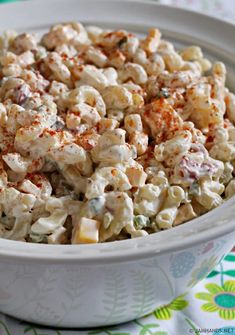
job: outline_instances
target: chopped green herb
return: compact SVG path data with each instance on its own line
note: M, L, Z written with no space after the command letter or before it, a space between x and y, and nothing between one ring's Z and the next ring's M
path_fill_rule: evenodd
M194 181L191 185L189 189L189 195L191 196L195 196L199 195L200 189L199 185L197 181Z
M88 203L88 206L89 210L93 217L99 214L102 210L104 206L105 201L104 198L105 197L95 197L97 198L90 199Z
M47 243L47 235L41 234L41 235L33 233L32 231L30 234L31 241L35 243Z
M150 222L149 218L143 215L138 215L134 217L134 225L136 229L142 229L146 227L150 226Z
M170 97L170 95L168 89L169 88L163 88L158 92L157 97L157 98L161 99L159 98L166 98L166 99Z
M46 57L47 55L47 53L45 49L41 48L38 50L37 51L35 55L36 62L37 61L38 61Z

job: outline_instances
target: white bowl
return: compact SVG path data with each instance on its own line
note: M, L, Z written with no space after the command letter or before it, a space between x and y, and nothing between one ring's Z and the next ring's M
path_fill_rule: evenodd
M235 221L234 217L235 199L232 198L220 207L190 222L171 230L136 239L93 245L76 245L63 246L31 244L0 239L0 311L15 317L40 324L64 327L91 327L115 324L131 320L151 312L160 305L168 303L179 294L184 293L209 273L216 264L233 246L235 235ZM210 57L224 61L228 69L228 85L235 87L234 83L235 55L234 44L235 26L206 16L183 10L161 6L151 2L95 0L71 0L67 1L55 0L42 0L0 6L0 30L12 28L22 31L42 31L55 22L75 20L104 26L124 28L140 33L146 32L147 28L157 26L163 31L166 38L173 40L179 45L192 44L200 45Z

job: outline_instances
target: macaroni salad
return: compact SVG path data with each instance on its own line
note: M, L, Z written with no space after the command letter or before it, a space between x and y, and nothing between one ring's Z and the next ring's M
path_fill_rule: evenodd
M142 39L124 30L112 31L73 22L54 26L39 40L35 34L6 32L0 40L0 237L20 241L55 244L75 244L103 242L143 236L179 225L216 207L235 194L235 179L233 175L235 163L235 95L225 87L226 69L223 63L217 62L213 64L203 56L202 50L197 46L191 46L177 52L171 43L163 39L158 29L151 29L146 37Z

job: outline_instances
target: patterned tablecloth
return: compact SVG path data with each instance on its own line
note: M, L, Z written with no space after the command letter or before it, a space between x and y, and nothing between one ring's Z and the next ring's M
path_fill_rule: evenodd
M168 305L158 309L150 315L138 320L119 326L107 328L83 331L75 330L68 330L48 329L25 323L0 314L0 335L21 335L25 334L40 335L127 335L188 335L192 334L199 335L203 334L222 335L235 334L235 251L227 255L221 263L211 272L209 276L184 295L180 296ZM161 3L189 8L220 17L235 22L235 0L160 0ZM203 274L208 272L208 264L206 263L194 273L195 278L204 278ZM13 0L0 0L0 2L9 2Z
M171 5L184 8L195 10L201 12L231 21L235 23L235 1L233 0L160 0L159 2L167 5Z

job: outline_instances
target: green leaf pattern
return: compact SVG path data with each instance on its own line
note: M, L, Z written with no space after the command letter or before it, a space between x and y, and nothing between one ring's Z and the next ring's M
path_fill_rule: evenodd
M45 273L40 277L36 287L34 293L28 301L26 298L26 304L31 304L34 309L34 313L31 315L36 315L42 319L46 322L51 320L52 318L57 321L60 317L59 315L55 313L53 308L47 307L45 304L46 299L48 299L48 295L55 289L55 285L57 278L57 273L53 267L47 269ZM35 305L34 301L38 302L36 306ZM33 318L32 321L36 321Z
M157 319L166 320L168 320L172 318L172 312L175 311L180 311L184 309L188 306L188 303L184 298L185 295L182 295L178 297L169 304L165 306L163 306L159 308L154 311L154 314Z
M0 331L1 329L6 333L3 335L11 335L10 331L9 331L8 327L4 322L0 320Z
M136 317L137 318L145 314L149 313L152 309L155 303L155 295L154 284L152 281L151 276L146 273L139 270L140 271L133 272L132 276L133 280L133 300L134 304L133 307L132 307Z
M75 310L76 310L78 314L84 298L84 285L82 273L79 272L77 268L70 270L69 282L68 280L67 284L64 289L65 293L68 298L67 300L63 301L62 302L62 306L63 314L59 319L56 325L60 325L63 321L67 314L68 315L70 311ZM68 301L68 303L65 302Z
M127 297L127 289L125 285L123 276L119 271L115 271L108 273L105 277L106 282L105 285L105 297L102 301L103 306L106 313L102 315L96 315L97 318L103 320L104 323L109 322L110 324L114 324L120 321L125 315L126 310L125 308L125 304Z
M233 262L235 262L235 254L229 254L225 256L224 261Z

